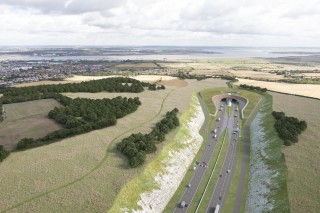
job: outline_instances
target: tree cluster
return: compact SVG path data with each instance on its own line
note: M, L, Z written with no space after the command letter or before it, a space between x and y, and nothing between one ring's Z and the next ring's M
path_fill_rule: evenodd
M165 117L160 121L153 127L151 132L147 134L143 134L139 133L130 135L129 137L125 138L117 145L117 149L122 153L127 156L128 160L129 160L129 164L132 168L137 167L145 162L146 154L153 153L157 150L156 144L161 142L165 140L165 135L178 126L179 126L179 120L177 117L178 109L176 108L171 111L166 113Z
M123 92L138 93L143 91L144 87L148 87L153 88L152 84L143 82L130 78L115 77L117 78L108 78L99 80L95 80L78 83L59 84L53 85L44 85L24 87L22 88L14 87L6 88L1 91L4 95L4 96L0 98L0 102L4 104L21 102L51 98L55 98L54 95L58 93L69 92L88 92L93 93L105 91L108 92ZM166 89L160 86L159 89Z
M304 121L299 121L297 118L293 117L287 117L284 112L277 112L273 111L272 114L276 121L274 125L275 128L280 138L284 140L284 145L289 146L293 143L299 142L298 141L298 135L302 133L307 127L307 123Z
M165 89L165 86L164 85L158 86L156 84L152 84L148 86L148 89L151 90L155 91L156 90L160 90Z
M2 162L5 158L9 156L10 152L4 149L4 148L1 144L0 147L0 162Z
M267 90L266 88L262 88L257 86L252 86L244 84L240 84L240 88L245 89L254 90L264 92L268 91Z
M179 72L171 76L176 77L178 77L180 79L195 79L199 81L202 80L209 78L211 78L211 76L201 75L194 75L187 73L185 73L181 71L179 71Z
M235 76L221 75L220 78L226 80L230 80L228 81L234 82L238 81Z
M134 98L118 97L111 99L92 100L90 99L80 98L72 99L56 93L56 99L64 105L63 107L56 107L48 113L49 118L54 119L58 123L65 127L50 133L44 137L36 140L31 138L24 138L18 142L17 147L18 150L35 147L54 142L54 141L68 137L107 127L116 124L117 119L122 117L137 110L138 106L141 105L139 98Z

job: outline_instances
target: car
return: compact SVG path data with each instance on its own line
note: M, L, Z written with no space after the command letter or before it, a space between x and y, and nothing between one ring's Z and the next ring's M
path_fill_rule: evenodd
M219 177L222 177L222 174L220 174Z
M178 205L182 208L189 206L188 205L188 203L187 205L185 201L183 201Z
M191 186L190 182L187 186L189 189Z
M225 172L229 173L232 171L228 170Z

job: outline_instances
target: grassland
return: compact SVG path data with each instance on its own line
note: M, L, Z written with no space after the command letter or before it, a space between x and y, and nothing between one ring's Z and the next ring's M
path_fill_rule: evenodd
M12 153L0 166L1 171L0 176L0 212L7 210L13 211L50 212L103 212L110 208L121 188L144 170L145 166L135 169L129 169L127 162L115 149L117 142L132 133L139 132L144 133L150 131L150 127L160 120L162 115L173 108L178 107L182 114L189 108L189 103L193 90L225 86L225 81L209 79L202 81L189 80L187 86L183 87L168 86L167 90L154 92L148 91L139 94L87 93L66 94L71 97L105 98L121 95L126 97L139 96L142 104L136 112L118 120L116 126L90 132L86 134L62 140L61 142L21 152ZM159 148L157 155L163 147L171 142L167 140ZM156 155L148 157L148 162L152 162ZM167 137L169 140L173 135Z
M46 135L50 132L54 131L61 128L56 122L48 118L48 112L54 108L60 106L58 102L52 99L46 100L41 100L19 103L8 104L4 105L6 116L5 120L0 124L0 144L6 148L10 150L14 149L17 142L21 139L25 137L37 138L42 137Z
M320 107L320 101L312 99L276 93L270 92L273 97L273 109L277 111L283 111L289 116L293 116L307 121L308 129L299 136L299 142L289 147L283 147L283 152L285 156L287 168L288 190L291 212L318 212L320 208L320 187L319 189L320 181L320 167L319 160L320 146L319 142L320 134L319 129L320 125L319 121L320 115L319 105Z
M245 84L255 86L259 86L267 89L273 91L285 93L290 94L300 95L309 97L320 98L320 85L302 84L291 84L287 83L271 82L258 81L254 80L244 79L239 79L239 82L235 83L237 85L241 84Z

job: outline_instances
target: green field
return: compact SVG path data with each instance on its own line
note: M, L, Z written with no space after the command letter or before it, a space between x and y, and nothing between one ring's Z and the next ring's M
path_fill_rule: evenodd
M25 137L37 138L42 137L46 135L51 132L61 128L55 121L48 118L48 112L54 108L60 106L58 102L52 99L48 99L46 100L42 100L32 101L20 103L7 104L3 105L6 113L6 117L3 122L0 123L0 144L6 148L10 150L14 149L16 145L19 140Z

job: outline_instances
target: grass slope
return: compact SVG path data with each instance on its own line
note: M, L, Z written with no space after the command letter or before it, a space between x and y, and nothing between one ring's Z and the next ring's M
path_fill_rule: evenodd
M263 140L265 145L262 145L258 151L260 155L259 159L267 166L267 170L270 171L271 175L267 177L263 177L263 184L271 191L266 195L267 203L272 209L265 209L266 212L289 212L289 205L287 189L287 171L286 162L284 156L282 152L283 142L277 135L276 131L273 127L275 120L271 115L272 109L272 96L265 94L266 101L263 105L258 115L262 117L259 124L261 129L257 130L263 132L263 137L258 136ZM256 189L259 193L259 189L254 188L255 183L251 183L251 192L253 197ZM253 132L251 135L252 138L252 134L260 134L257 132ZM257 143L257 141L253 141L250 143ZM249 208L255 208L253 205ZM253 163L251 158L250 162ZM259 172L257 171L251 171L254 172ZM255 199L254 197L250 199Z

